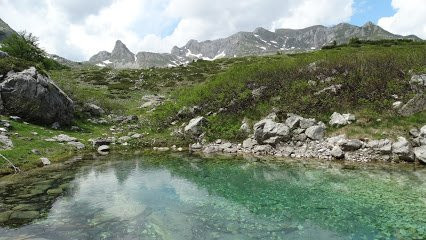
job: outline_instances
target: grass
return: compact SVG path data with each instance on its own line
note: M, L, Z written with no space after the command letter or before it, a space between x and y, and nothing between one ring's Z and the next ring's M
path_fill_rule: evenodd
M360 43L353 45L341 46L314 52L289 55L282 54L267 56L220 59L212 62L200 60L187 65L174 68L128 69L119 70L108 68L88 67L54 70L48 72L51 78L75 101L77 108L77 119L75 124L86 130L82 132L58 131L43 127L18 123L13 123L15 129L12 136L15 146L13 150L3 152L20 166L27 169L37 165L39 157L28 153L35 148L42 150L43 156L58 159L74 154L72 149L58 144L45 142L44 138L63 133L76 137L87 144L89 138L112 135L109 125L96 125L88 123L81 111L85 103L93 103L105 109L109 113L124 115L138 115L141 128L134 130L146 136L132 147L138 148L155 146L188 145L191 140L172 133L195 116L176 117L177 112L185 107L200 106L201 112L196 114L206 116L209 121L206 131L206 138L211 141L218 139L240 141L248 136L239 130L244 117L253 123L275 110L282 121L288 113L295 113L307 117L314 117L327 123L333 111L344 113L354 113L357 117L357 123L340 129L329 128L328 135L345 134L349 137L374 139L389 138L406 135L410 128L426 125L426 113L422 112L410 117L401 117L391 108L396 94L402 102L406 102L414 96L408 83L412 73L426 73L426 44L422 42L400 42L387 46L382 44ZM158 94L166 96L169 100L162 105L153 110L138 108L142 103L142 97L147 94ZM23 70L31 64L11 58L7 60L0 59L0 70L10 69ZM318 91L332 85L341 85L341 89L336 93L328 92L316 95ZM253 97L252 91L263 89L258 96ZM3 173L10 170L1 167ZM33 131L40 133L36 136L32 135Z

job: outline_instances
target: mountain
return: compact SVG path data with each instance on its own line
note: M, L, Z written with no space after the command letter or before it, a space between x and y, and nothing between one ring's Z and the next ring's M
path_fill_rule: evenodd
M280 52L288 53L320 49L322 47L335 41L339 44L346 43L352 38L356 37L362 40L397 39L403 39L422 40L414 35L406 36L396 35L389 32L371 22L367 22L366 24L360 27L345 23L343 23L330 27L318 25L302 29L278 29L272 32L263 28L258 28L251 32L239 32L226 38L211 40L200 42L196 40L191 40L184 46L180 48L175 46L170 53L159 53L141 52L135 55L120 41L117 41L116 45L112 53L103 51L90 58L89 62L101 66L109 66L117 68L123 68L127 67L134 68L165 67L171 67L185 64L197 59L213 60L225 57L236 57L252 55L265 55Z
M14 33L16 33L10 26L1 19L0 20L0 42L5 38L10 35Z

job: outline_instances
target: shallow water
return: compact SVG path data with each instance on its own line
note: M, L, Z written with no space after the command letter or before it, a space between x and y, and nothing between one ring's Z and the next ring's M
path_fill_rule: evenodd
M351 167L336 163L296 162L262 162L255 159L234 159L222 157L209 158L181 155L132 156L112 156L102 160L82 163L64 171L54 171L38 175L0 189L0 239L214 239L408 239L426 239L426 168L414 169L414 166L394 165L390 167L367 165Z

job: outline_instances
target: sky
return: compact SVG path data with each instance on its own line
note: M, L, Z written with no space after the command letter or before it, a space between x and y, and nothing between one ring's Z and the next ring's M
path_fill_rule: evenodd
M369 20L393 33L404 35L414 34L426 40L426 0L70 0L0 0L0 17L15 30L31 32L40 38L40 46L50 53L54 53L72 60L82 61L102 50L111 51L116 40L120 39L135 53L140 51L169 52L173 46L184 46L189 39L195 39L200 41L225 37L240 31L252 31L258 27L263 27L272 31L279 28L302 28L318 24L329 26L344 22L360 26Z

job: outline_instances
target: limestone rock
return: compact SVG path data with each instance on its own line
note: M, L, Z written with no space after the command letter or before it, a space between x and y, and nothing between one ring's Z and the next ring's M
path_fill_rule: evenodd
M336 146L335 146L330 153L331 155L332 156L337 159L342 159L346 156L345 155L343 151L340 147Z
M412 161L414 160L414 156L413 154L411 145L407 139L403 137L399 137L397 142L393 143L392 146L392 152L397 155L398 155L399 159L406 161Z
M363 147L363 142L359 140L349 140L342 144L341 145L342 149L345 151L354 151L358 150Z
M284 139L288 138L290 134L290 130L286 125L282 123L278 123L273 120L269 118L267 118L260 121L254 125L254 137L259 143L263 143L265 141L269 139L268 143L275 143L283 139Z
M245 148L248 149L253 149L257 144L258 146L258 142L255 139L251 138L247 138L249 139L244 140L242 145L244 149Z
M102 155L108 155L110 151L110 147L107 145L101 145L103 146L99 146L97 150L98 153Z
M42 162L43 166L46 166L51 164L50 160L47 158L40 158L41 162Z
M356 120L356 119L355 115L351 114L342 114L335 112L334 112L331 117L329 124L332 126L344 126L350 124Z
M94 104L86 104L85 107L85 111L91 115L89 116L96 117L100 117L105 114L105 111L100 107Z
M305 133L307 137L313 140L322 140L324 137L325 132L325 128L322 126L316 125L318 126L313 126L308 128Z
M1 134L0 137L0 150L8 150L13 148L14 146L12 141L8 136Z
M185 133L189 135L198 137L199 136L202 134L202 128L208 124L207 119L201 116L200 116L190 120L190 122L185 127L184 129Z
M417 159L422 162L426 164L426 145L420 147L414 148L414 152L416 159Z
M28 121L31 122L49 125L57 122L62 125L68 125L72 122L74 114L74 104L72 100L47 77L37 72L37 70L33 67L29 69L18 73L10 72L0 86L0 90L1 104L0 108L3 114L5 113L19 116Z

